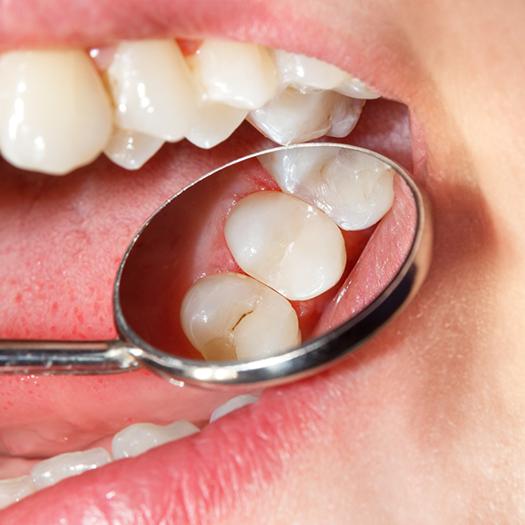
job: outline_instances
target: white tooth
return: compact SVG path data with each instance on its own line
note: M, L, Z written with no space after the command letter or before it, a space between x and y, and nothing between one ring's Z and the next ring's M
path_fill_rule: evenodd
M136 170L142 167L161 147L164 143L163 139L158 138L135 131L123 130L116 127L113 134L103 152L116 164L128 170Z
M335 91L349 97L352 97L362 99L376 99L380 97L379 95L366 86L366 84L359 79L348 75L348 78L341 84L334 88L334 92Z
M394 171L385 163L369 155L354 151L315 147L276 152L269 156L261 156L260 160L276 180L282 190L316 206L325 212L344 230L359 230L367 228L381 219L392 206L394 197L393 183Z
M42 461L32 467L30 474L37 490L42 490L42 489L53 485L64 479L81 474L86 471L91 470L106 465L112 461L110 454L104 448L96 448L85 451L62 454Z
M348 76L348 74L335 66L314 58L299 54L290 53L282 50L273 50L273 54L277 68L280 82L286 86L291 85L299 89L307 87L325 90L331 90L346 80Z
M245 395L241 395L229 400L224 404L217 408L212 414L210 418L210 423L211 423L224 416L247 405L257 402L259 398L256 396L248 394Z
M277 191L264 191L251 194L238 202L233 208L225 223L225 238L232 255L241 268L249 275L274 289L290 300L306 300L317 296L334 286L342 276L346 262L346 253L344 240L341 232L337 226L326 214L303 201Z
M18 478L0 480L0 509L5 508L12 504L21 500L36 491L34 484L30 476L26 475Z
M117 46L113 61L106 71L107 80L112 92L115 109L115 123L121 129L137 131L172 142L181 140L193 124L197 109L197 95L189 69L177 44L171 40L144 40L142 41L123 41Z
M299 344L301 339L296 312L287 300L263 284L243 275L235 273L222 273L198 279L185 295L181 309L181 324L186 335L195 348L199 350L206 360L228 360L254 358L272 355Z
M243 121L248 113L247 109L236 108L225 104L213 102L203 102L197 113L197 116L193 125L185 137L198 147L207 149L211 148L225 140L232 134Z
M149 423L134 424L122 430L115 435L112 441L112 455L115 460L131 457L135 457L161 445L168 443L199 432L199 428L185 420L179 420L167 426L162 426Z
M67 173L94 160L101 152L110 137L112 129L110 100L91 60L85 52L80 50L44 50L40 51L10 52L0 56L0 148L7 161L20 168L58 175Z
M294 88L289 87L263 107L249 112L248 121L264 134L272 140L283 145L306 142L330 133L334 136L347 136L358 122L363 105L363 101L346 97L331 91L315 91L302 93Z
M195 54L188 56L187 60L200 87L208 100L223 103L237 108L253 109L261 107L273 97L276 91L278 82L274 63L267 48L254 44L243 43L214 40L205 40Z

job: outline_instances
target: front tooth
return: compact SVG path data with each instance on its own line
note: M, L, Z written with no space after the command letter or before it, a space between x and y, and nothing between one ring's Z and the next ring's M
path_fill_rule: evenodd
M136 170L142 167L161 147L164 143L163 139L158 138L135 131L124 130L116 128L104 150L105 155L109 158L116 164L128 170Z
M112 461L111 457L105 449L101 448L96 448L90 450L63 454L41 461L32 467L30 474L37 490L39 490L53 485L64 479L81 474L86 471L91 470L106 465Z
M358 122L363 105L363 101L346 97L331 91L314 91L304 93L294 88L289 87L263 107L249 112L248 121L264 134L277 143L284 145L306 142L320 137L330 133L334 136L345 136L349 134Z
M109 139L112 130L110 101L100 78L87 54L80 50L11 51L0 57L0 148L4 157L11 163L20 168L58 175L63 174L92 161L99 155Z
M228 414L250 404L256 403L259 399L259 397L249 394L244 394L231 399L216 409L212 414L210 418L210 423L211 423Z
M207 149L211 148L227 139L237 128L243 121L248 114L248 110L230 106L221 103L204 101L199 109L194 123L186 136L187 139L198 147Z
M21 477L12 479L0 480L0 510L10 505L21 500L36 491L35 486L30 476L26 475Z
M394 170L384 162L369 155L355 151L332 148L319 148L315 147L275 152L270 156L261 156L260 160L276 180L282 190L316 206L325 212L344 230L360 230L368 228L381 219L392 206L394 197L393 180Z
M144 423L134 424L122 430L115 435L112 441L112 455L115 460L131 457L135 457L146 452L151 449L159 446L199 432L199 428L185 420L179 420L167 426L162 426L149 423Z
M214 361L255 358L273 355L299 344L301 340L297 315L295 311L287 300L263 284L243 275L235 273L221 273L199 279L186 293L181 308L181 324L186 335L195 348L199 350L205 359Z
M177 44L171 40L144 40L142 41L124 41L117 46L113 60L105 74L112 93L115 107L115 123L120 129L137 131L172 142L181 140L189 130L195 119L197 108L197 97L189 69Z
M317 296L334 286L342 276L346 262L345 243L341 232L335 223L323 212L303 201L277 191L264 191L254 193L239 201L233 208L225 223L225 237L229 248L238 265L249 275L269 286L291 300L306 300Z
M253 109L261 107L273 97L277 89L278 82L274 63L267 48L255 44L210 40L204 40L197 52L187 57L188 63L200 87L208 100L222 103L235 107L247 109Z

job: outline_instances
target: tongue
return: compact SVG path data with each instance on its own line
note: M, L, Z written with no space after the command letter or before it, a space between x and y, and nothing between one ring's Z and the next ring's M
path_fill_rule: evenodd
M186 142L166 145L139 173L125 172L103 158L65 178L57 178L19 171L0 160L0 211L3 227L0 245L3 260L0 270L0 332L4 338L65 339L106 339L115 337L111 296L114 277L122 254L141 223L166 199L199 176L234 159L274 145L248 125L243 125L228 143L207 151L199 150ZM232 395L175 387L142 370L124 375L88 377L0 377L3 415L0 421L0 450L4 456L43 457L86 448L134 422L148 421L163 424L182 418L194 421L206 420L212 411ZM366 105L362 119L348 141L378 151L410 169L411 165L407 110L400 104L379 100ZM29 467L17 462L17 470L11 469L6 458L0 466L0 477L25 474ZM104 474L93 473L97 479L115 480L129 468L115 464ZM339 317L338 308L334 306L323 322L327 327ZM63 483L53 491L60 500L68 485ZM162 458L163 450L154 451L155 458ZM17 508L31 503L32 497ZM129 392L138 393L130 399Z

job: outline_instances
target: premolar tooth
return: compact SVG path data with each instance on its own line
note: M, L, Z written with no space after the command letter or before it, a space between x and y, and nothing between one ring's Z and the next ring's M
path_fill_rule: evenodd
M105 465L111 462L111 456L104 448L95 448L85 451L62 454L42 461L33 466L30 474L37 490L39 490L53 485L64 479L81 474L86 471L94 469Z
M35 492L36 490L35 486L30 476L26 475L21 477L12 479L0 480L0 510L22 499Z
M185 420L179 420L167 426L162 426L149 423L144 423L134 424L122 430L115 435L112 441L112 455L115 460L131 457L135 457L146 452L151 449L159 446L199 432L199 428Z
M11 163L20 168L58 175L67 173L94 160L101 152L110 137L112 129L110 100L91 60L85 52L80 50L42 50L38 51L18 51L6 53L0 57L0 148L4 157Z
M364 101L347 97L331 91L314 91L303 93L295 88L289 87L263 107L249 112L248 121L264 134L277 143L284 145L306 142L330 133L334 136L342 137L348 135L358 122Z
M211 423L224 416L243 407L256 402L259 400L259 397L249 394L244 394L231 399L216 409L212 414L210 418L210 423Z
M106 71L107 80L112 92L115 109L115 123L120 129L137 131L172 142L181 140L189 130L195 119L197 108L197 97L191 74L180 50L173 40L144 40L142 41L123 41L117 46L113 61Z
M381 219L392 206L394 197L393 183L394 171L387 164L369 155L355 151L313 147L275 152L271 156L261 156L261 162L273 176L282 190L316 206L325 212L344 230L361 230L371 226Z
M278 70L281 84L286 86L291 85L301 90L309 88L328 90L334 90L349 97L364 99L370 99L379 98L379 96L371 90L360 80L352 76L335 66L314 58L299 54L290 53L282 50L274 50L273 53Z
M291 300L306 300L317 296L334 286L342 276L346 262L345 243L341 232L337 226L326 214L303 201L277 191L264 191L254 193L239 201L233 208L225 223L225 237L229 248L238 265L249 275L269 286Z
M235 107L247 109L253 109L261 107L273 97L277 88L277 76L274 63L267 48L254 44L214 40L210 39L203 42L196 53L187 57L188 63L200 87L208 100L223 103Z
M301 339L296 311L287 300L266 286L249 277L235 273L221 273L199 279L186 293L181 309L181 324L186 335L195 348L199 350L206 360L227 360L255 358L273 355L299 344Z
M163 139L144 134L136 131L124 130L116 128L107 145L104 150L105 155L109 158L116 164L128 170L136 170L142 167L161 147L164 143Z
M201 148L209 149L222 142L230 136L244 120L248 113L248 109L243 109L230 106L217 102L205 102L198 109L197 116L194 123L186 136L189 141Z

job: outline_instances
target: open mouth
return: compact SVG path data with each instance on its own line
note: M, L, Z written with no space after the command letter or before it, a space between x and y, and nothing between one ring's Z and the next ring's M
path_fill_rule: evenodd
M195 523L234 519L242 505L255 509L258 490L276 496L294 469L313 468L316 456L345 429L337 414L354 411L352 430L358 434L361 411L374 408L374 396L360 392L381 360L374 359L401 343L394 325L357 357L319 376L290 386L265 391L257 402L208 425L210 415L233 395L175 387L143 370L123 375L99 377L53 377L21 376L0 378L3 415L0 421L0 476L6 480L26 477L32 468L45 480L51 478L42 460L66 453L99 449L99 457L69 456L57 471L91 470L50 487L43 480L36 493L5 510L1 523L130 523L153 522ZM107 139L63 165L60 154L36 170L58 174L82 166L63 178L14 168L13 163L29 168L36 157L5 150L1 166L0 210L3 224L2 304L1 331L3 338L64 339L109 339L114 337L111 298L113 281L121 256L138 227L164 200L201 175L233 159L271 146L277 137L260 115L274 95L264 95L259 102L235 108L233 121L250 119L228 131L232 136L207 150L184 139L192 130L154 132L145 128L132 138L124 118L119 121L119 136L113 135L111 152L107 145L114 123L93 132L94 136L107 133ZM65 20L57 18L49 34L43 27L26 34L12 32L2 44L4 52L13 47L82 49L87 60L87 49L118 49L126 39L169 38L171 47L177 38L199 42L214 38L241 40L322 58L370 84L379 95L402 99L394 63L378 71L380 48L388 45L386 38L374 47L369 36L354 45L342 32L334 31L328 39L328 25L305 14L296 14L296 28L309 27L292 35L286 24L256 4L231 2L219 13L202 2L180 5L176 18L170 6L158 1L157 7L166 17L166 21L144 15L141 27L97 4L88 10L93 19L107 20L107 25L88 24L90 31L82 29L78 11L65 17L69 26L78 28L65 33ZM324 137L329 132L339 141L375 150L411 170L417 170L424 152L420 136L411 137L407 106L384 97L365 102L342 102L346 129L338 132L330 127L318 136L280 135L285 143ZM4 481L6 500L34 492L25 478L16 485ZM136 433L114 435L133 424L146 422L161 425L173 424L168 430L149 427L131 427ZM119 74L110 77L108 62L100 61L98 74L109 87ZM109 451L115 459L136 455L132 446L139 434L141 454L134 458L110 462ZM134 156L128 156L130 139L145 146ZM144 452L148 446L191 434L195 435ZM213 140L207 136L192 140L208 147ZM115 161L134 167L143 162L144 166L132 171L123 169ZM130 441L117 452L115 442ZM301 125L295 123L286 133L295 133ZM255 401L261 392L254 397L243 397L240 402ZM333 123L334 114L319 119ZM120 107L114 100L108 111ZM356 22L355 35L363 33ZM98 156L104 147L108 156Z

